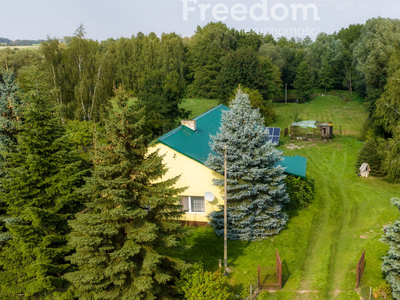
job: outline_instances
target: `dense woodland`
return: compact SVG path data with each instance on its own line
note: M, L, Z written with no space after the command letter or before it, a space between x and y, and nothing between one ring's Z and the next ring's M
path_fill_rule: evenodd
M176 287L175 280L189 266L170 254L182 250L180 242L186 231L173 221L182 214L177 204L180 191L172 187L176 179L164 182L160 180L166 171L157 153L147 156L147 145L154 139L176 127L190 113L179 107L183 99L193 97L216 99L227 106L239 88L247 94L252 108L258 108L266 125L272 124L275 119L272 102L282 100L286 83L302 103L312 99L314 88L356 91L365 97L365 108L369 113L360 139L366 142L358 163L369 162L375 175L395 181L400 178L400 20L374 18L363 24L351 25L331 35L321 33L315 40L276 38L251 32L239 32L221 23L212 23L198 28L193 36L184 38L174 33L165 33L160 37L153 33L146 35L140 32L129 38L111 39L99 42L86 38L83 26L79 27L72 37L50 38L36 50L7 49L0 51L0 122L1 224L0 279L1 299L146 299L166 299L178 296L185 288ZM103 255L108 249L118 249L110 255ZM134 105L128 105L130 98L135 98Z

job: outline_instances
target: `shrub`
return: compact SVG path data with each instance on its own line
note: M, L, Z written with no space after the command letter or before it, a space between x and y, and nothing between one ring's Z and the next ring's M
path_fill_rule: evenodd
M286 204L286 209L289 210L303 209L307 208L312 201L314 197L312 186L308 180L299 177L291 176L287 176L285 180L286 182L286 186L288 194L289 194L290 202Z
M386 283L381 285L377 288L374 288L373 291L373 295L374 299L392 299L392 297L391 288L389 284Z
M205 271L202 264L195 264L192 268L188 270L183 273L180 280L178 280L177 285L180 292L184 295L184 299L190 300L201 299L227 300L231 299L235 299L234 293L233 293L228 281L228 277L223 275L222 269L215 272Z
M373 139L368 139L365 143L358 156L356 167L358 173L360 166L364 163L368 163L371 169L371 176L383 176L384 174L381 167L383 162L384 157L383 156L383 152L380 148L379 144Z

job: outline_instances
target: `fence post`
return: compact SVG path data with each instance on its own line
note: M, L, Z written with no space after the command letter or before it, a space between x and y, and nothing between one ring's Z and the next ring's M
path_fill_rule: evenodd
M221 264L221 259L219 259L219 267L220 269L222 265Z

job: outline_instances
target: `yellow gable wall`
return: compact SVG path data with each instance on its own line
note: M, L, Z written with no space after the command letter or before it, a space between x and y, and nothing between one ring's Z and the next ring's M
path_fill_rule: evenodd
M182 221L208 222L207 215L211 212L218 209L218 205L223 203L223 189L220 188L213 185L213 179L220 175L206 167L202 164L186 156L163 144L159 143L149 148L150 153L159 149L159 155L164 155L163 162L169 170L164 177L164 180L172 178L181 175L176 185L177 188L186 187L188 188L182 193L182 196L204 196L205 192L209 191L213 193L215 197L214 201L212 202L205 201L205 213L187 213L182 217Z

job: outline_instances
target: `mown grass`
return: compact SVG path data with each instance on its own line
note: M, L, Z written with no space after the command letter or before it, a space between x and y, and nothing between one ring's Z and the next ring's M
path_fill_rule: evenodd
M362 101L354 101L348 102L336 96L326 95L328 96L318 96L309 101L304 104L295 104L291 103L287 104L274 104L275 111L278 116L277 120L274 125L278 127L285 128L289 126L294 121L295 113L298 112L298 117L303 120L328 121L333 122L335 133L343 135L357 135L361 129L367 116L364 109L364 105Z
M308 158L308 178L315 181L315 200L308 209L292 213L286 228L277 236L258 242L228 241L228 262L233 271L230 275L232 284L256 285L257 275L257 265L274 267L275 261L275 248L279 251L283 263L284 275L284 290L274 293L262 292L259 299L360 299L359 293L367 300L370 286L374 288L384 283L384 276L381 271L381 257L387 252L387 246L378 241L383 233L382 228L399 217L399 211L390 205L390 198L400 196L399 185L390 183L381 178L359 178L356 173L355 166L357 155L362 146L354 135L335 138L332 142L296 143L301 149L292 150L280 145L285 155L300 155ZM332 121L357 133L365 116L361 102L347 103L336 98L326 96L316 98L300 109L304 119L312 119ZM201 261L208 270L218 269L218 260L223 257L223 239L215 236L211 228L192 229L192 235L184 241L193 247L181 256L192 262ZM366 266L360 289L356 292L355 287L357 263L364 249L366 250ZM292 106L277 106L282 118L287 120ZM277 125L283 121L278 119Z
M219 104L219 100L212 99L192 98L188 98L190 99L186 99L182 102L180 107L183 108L188 111L191 111L191 114L189 118L193 118L198 116L213 108Z

